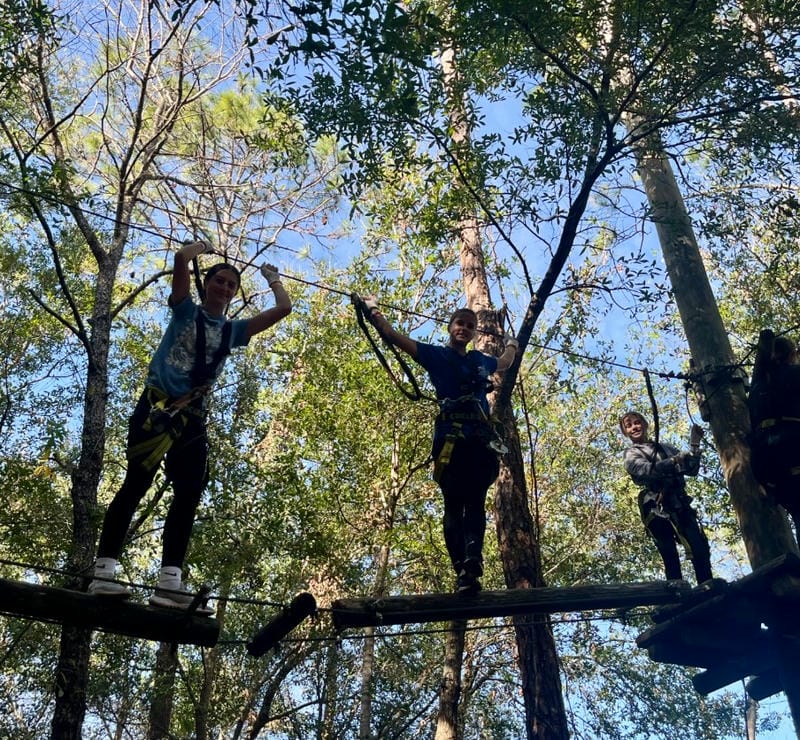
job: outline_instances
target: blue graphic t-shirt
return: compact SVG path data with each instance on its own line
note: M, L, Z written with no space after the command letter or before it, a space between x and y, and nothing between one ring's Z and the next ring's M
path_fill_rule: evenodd
M190 297L186 297L183 301L172 307L172 316L159 345L150 363L146 384L162 391L174 400L189 392L193 387L191 376L195 360L196 334L196 318L198 310L202 314L205 326L206 344L206 364L210 364L221 342L223 328L227 320L224 316L212 317L192 301ZM249 342L246 332L248 320L231 320L230 347L246 346ZM219 376L224 364L224 358L217 368L215 378Z
M488 378L496 371L498 362L496 357L484 354L476 350L471 350L463 356L449 346L438 346L417 342L416 360L428 373L444 413L480 416L480 409L488 418L489 410L487 395ZM485 428L485 422L481 420L459 419L458 423L463 434L469 436ZM446 417L437 419L434 436L436 441L451 431L454 421L447 421Z

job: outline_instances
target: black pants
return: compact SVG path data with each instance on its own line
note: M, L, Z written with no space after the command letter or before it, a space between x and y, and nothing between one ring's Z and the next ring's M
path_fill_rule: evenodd
M655 502L649 500L642 503L640 495L640 513L648 531L653 538L664 563L665 572L667 580L674 580L682 578L680 559L676 542L682 541L692 562L698 584L713 578L710 561L710 548L706 536L699 523L696 511L687 503L679 503L665 510L668 518L654 514Z
M483 439L471 438L455 439L449 462L443 467L438 482L444 498L444 510L443 525L445 542L454 570L458 573L466 560L479 565L482 561L482 551L486 526L485 502L488 489L496 479L499 472L499 461L496 453L487 447ZM433 450L434 460L438 458L444 443L442 439L436 443Z
M165 455L165 472L172 485L173 497L164 525L162 566L182 567L187 552L196 510L207 482L207 466L208 448L204 417L197 414L187 414L182 431ZM98 547L98 557L120 558L127 532L136 509L151 485L158 469L158 464L147 466L143 465L146 455L136 455L133 451L138 445L154 437L158 433L142 429L151 409L146 391L140 398L129 421L128 438L128 468L123 484L109 505L103 524Z

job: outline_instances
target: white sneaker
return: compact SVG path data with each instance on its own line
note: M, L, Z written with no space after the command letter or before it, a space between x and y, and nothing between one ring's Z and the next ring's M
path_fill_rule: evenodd
M150 605L183 610L188 610L194 599L195 595L188 591L183 583L176 589L157 588L149 599ZM192 612L202 616L209 616L214 614L214 610L201 601Z
M114 597L121 599L126 599L130 597L131 593L127 587L120 583L111 580L100 578L94 578L90 583L87 590L88 594L92 595Z

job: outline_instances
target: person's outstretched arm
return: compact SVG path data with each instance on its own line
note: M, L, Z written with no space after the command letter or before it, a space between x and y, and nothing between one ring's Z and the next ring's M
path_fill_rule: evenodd
M505 346L504 351L497 359L497 371L503 371L508 369L512 365L519 347L518 340L512 337L507 337L505 340Z
M201 254L211 252L212 248L210 242L199 240L184 245L175 253L172 277L172 289L168 304L175 306L182 302L190 294L191 282L189 264Z
M262 275L267 281L275 298L275 306L260 313L248 320L247 329L247 335L248 339L272 326L291 313L292 307L291 300L282 283L280 274L275 266L266 263L259 269Z
M416 360L417 352L417 342L409 337L395 330L383 315L378 307L375 296L367 296L362 299L369 310L369 319L383 337Z

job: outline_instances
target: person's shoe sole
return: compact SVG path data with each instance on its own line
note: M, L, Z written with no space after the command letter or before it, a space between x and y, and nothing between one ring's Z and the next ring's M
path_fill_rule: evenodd
M106 584L92 588L91 585L87 591L88 595L104 597L105 598L114 598L123 600L131 597L131 592L125 587L120 584Z
M189 607L189 603L181 603L164 596L160 596L153 594L149 599L149 605L177 610L195 614L202 616L210 616L214 614L214 610L209 607L200 604L194 609L190 611Z

